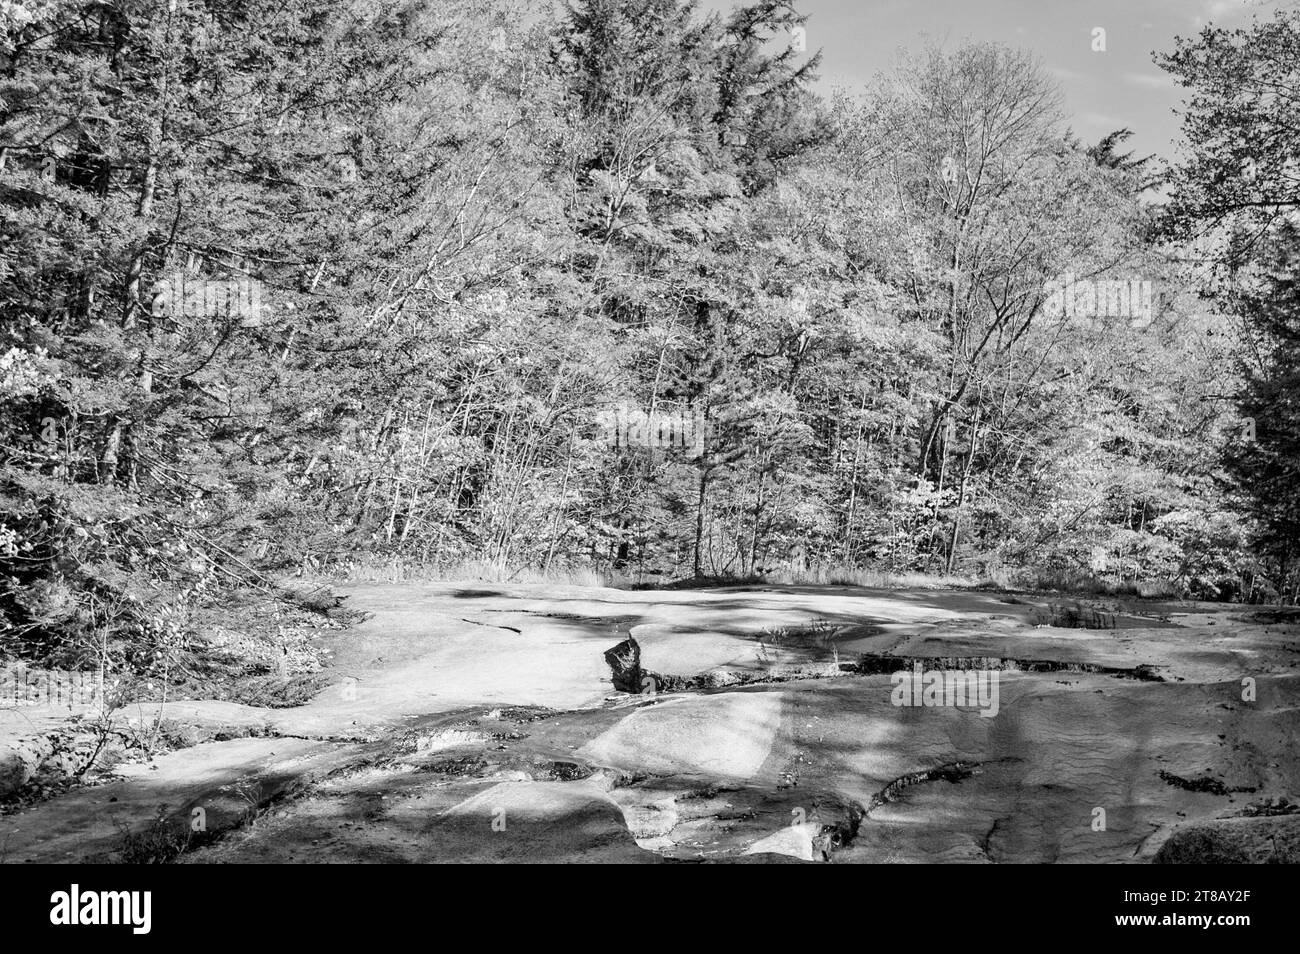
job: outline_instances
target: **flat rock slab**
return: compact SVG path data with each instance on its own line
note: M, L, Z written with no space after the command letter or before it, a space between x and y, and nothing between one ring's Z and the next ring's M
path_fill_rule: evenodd
M168 702L165 718L318 739L261 737L198 745L131 768L110 785L73 792L0 822L0 852L7 861L120 858L123 838L147 830L160 811L182 823L199 806L220 838L191 844L181 861L725 861L1137 862L1218 857L1230 849L1254 861L1294 859L1294 817L1248 817L1300 794L1300 677L1295 673L1300 631L1228 608L1190 607L1146 628L1071 630L1038 625L1033 604L985 593L821 587L766 587L664 592L531 585L395 584L351 587L351 607L373 613L369 620L331 638L338 682L305 706L274 711L220 702ZM999 710L895 705L889 674L849 675L838 668L856 650L918 658L991 656L1123 667L1153 666L1164 682L1074 671L1001 671ZM602 653L631 632L649 670L682 677L734 669L775 681L648 697L614 692ZM36 730L32 712L6 715L9 736ZM240 824L251 806L269 807L253 827ZM772 659L800 665L787 673Z
M579 755L587 761L627 771L667 775L700 775L723 779L749 779L756 776L771 754L782 719L782 694L778 692L738 692L722 694L668 698L637 710L579 750Z
M793 824L782 828L749 846L742 854L747 855L778 854L804 861L814 861L814 839L820 830L815 826L804 824Z
M1232 818L1185 826L1174 832L1163 844L1154 859L1155 863L1170 864L1229 864L1300 863L1300 815L1291 814L1269 817Z
M181 856L184 863L468 863L660 863L663 857L639 846L624 821L623 813L597 781L541 782L521 778L494 782L439 779L426 773L368 769L321 784L316 792L207 848Z
M202 745L161 756L152 763L122 766L121 780L69 793L17 814L0 818L0 855L5 862L78 863L118 861L128 836L148 830L161 817L170 821L170 828L180 835L191 828L194 808L202 808L204 826L210 834L241 822L246 813L314 775L331 770L356 755L349 748L330 743L290 739L246 738Z
M499 783L459 803L432 823L430 835L449 847L440 852L440 860L475 862L655 862L661 860L656 854L640 849L624 821L623 813L599 784L588 782L544 782L522 781Z

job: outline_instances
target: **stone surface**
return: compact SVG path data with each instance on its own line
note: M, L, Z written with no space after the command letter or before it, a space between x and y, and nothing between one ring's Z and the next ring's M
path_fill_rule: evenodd
M1229 864L1300 863L1300 815L1248 818L1232 818L1191 825L1178 829L1162 845L1153 860L1159 864Z
M770 756L781 721L782 696L779 692L736 693L701 696L662 697L661 701L638 709L578 751L579 756L590 762L627 771L666 775L697 775L720 780L753 779Z
M657 591L481 584L376 584L351 588L349 604L373 616L334 637L336 684L305 706L278 711L203 701L167 704L165 716L199 730L242 725L268 737L198 745L132 768L108 785L70 793L0 820L8 860L78 860L113 856L123 831L145 831L164 802L174 817L200 803L212 806L216 833L181 856L182 861L544 861L653 860L764 861L1142 862L1243 856L1253 861L1294 859L1295 815L1250 816L1300 795L1298 627L1260 621L1245 607L1132 603L1104 607L1117 616L1113 630L1065 629L1044 625L1046 598L932 590L884 591L845 587L774 587ZM896 706L889 672L850 676L839 669L861 652L921 659L991 656L1128 669L1149 665L1162 682L1080 671L999 671L999 712L990 719L974 708ZM614 630L641 653L624 668L689 677L718 689L628 695L615 686L606 657ZM53 714L0 712L0 742L24 738L59 721ZM288 791L302 796L272 806L252 829L239 823L240 813ZM505 829L490 827L496 808L504 809Z
M32 760L15 745L0 745L0 798L15 792L31 778L35 767Z

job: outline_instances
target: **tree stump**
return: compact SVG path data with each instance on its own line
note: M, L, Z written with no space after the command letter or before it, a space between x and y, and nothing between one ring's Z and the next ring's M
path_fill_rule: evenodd
M640 664L640 646L630 635L626 639L604 652L604 658L611 669L614 689L638 695L642 690L642 670Z

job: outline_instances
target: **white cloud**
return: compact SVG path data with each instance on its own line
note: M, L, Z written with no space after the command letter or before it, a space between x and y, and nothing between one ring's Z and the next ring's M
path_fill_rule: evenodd
M1253 4L1248 0L1207 0L1203 6L1206 16L1212 19L1226 18L1246 12Z
M1058 79L1068 81L1077 80L1081 80L1086 77L1080 72L1063 67L1057 66L1052 66L1049 71Z
M1126 125L1123 121L1111 115L1094 112L1088 112L1077 117L1081 121L1096 126L1105 127L1108 129L1116 129Z
M1172 89L1177 83L1167 74L1126 72L1122 74L1122 78L1125 83L1151 89Z
M1200 14L1192 18L1194 24L1198 27L1203 26L1208 22L1217 25L1223 25L1228 21L1235 19L1254 10L1261 9L1260 4L1252 0L1202 0L1200 7Z

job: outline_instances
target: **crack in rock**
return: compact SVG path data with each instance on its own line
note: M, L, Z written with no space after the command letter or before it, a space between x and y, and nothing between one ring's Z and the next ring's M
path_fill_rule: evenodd
M873 795L865 811L865 815L869 817L871 812L887 804L897 801L906 789L915 785L938 780L942 780L955 784L973 775L975 769L988 765L1023 761L1017 757L1006 757L998 759L983 761L972 761L960 760L920 771L909 773L894 779Z
M1202 776L1195 778L1186 778L1161 769L1158 774L1161 779L1171 786L1194 792L1202 792L1220 796L1224 796L1234 793L1253 793L1258 790L1254 787L1237 786L1231 788L1221 781L1208 776Z
M494 624L466 618L458 618L460 621L489 628L495 628L510 631L516 634L522 635L522 630L518 628L501 624Z
M1133 667L1118 667L1082 662L991 656L911 656L871 653L860 654L856 662L831 662L798 666L786 671L711 671L689 676L662 674L641 668L639 643L630 637L605 651L604 657L611 670L614 689L633 695L650 695L687 691L700 691L828 678L893 674L920 665L923 672L985 670L1049 673L1059 672L1100 675L1151 682L1165 682L1152 665L1140 664Z
M923 671L942 670L987 670L1032 672L1036 673L1061 672L1096 674L1154 682L1166 681L1149 664L1140 664L1130 668L1106 666L1092 663L989 656L906 656L886 654L865 653L860 655L856 663L840 663L840 669L846 672L865 675L892 674L919 664Z
M978 841L977 845L984 857L991 861L996 861L991 854L992 846L992 841L1002 824L1007 821L1011 820L1011 816L1000 816L995 819L990 827Z

